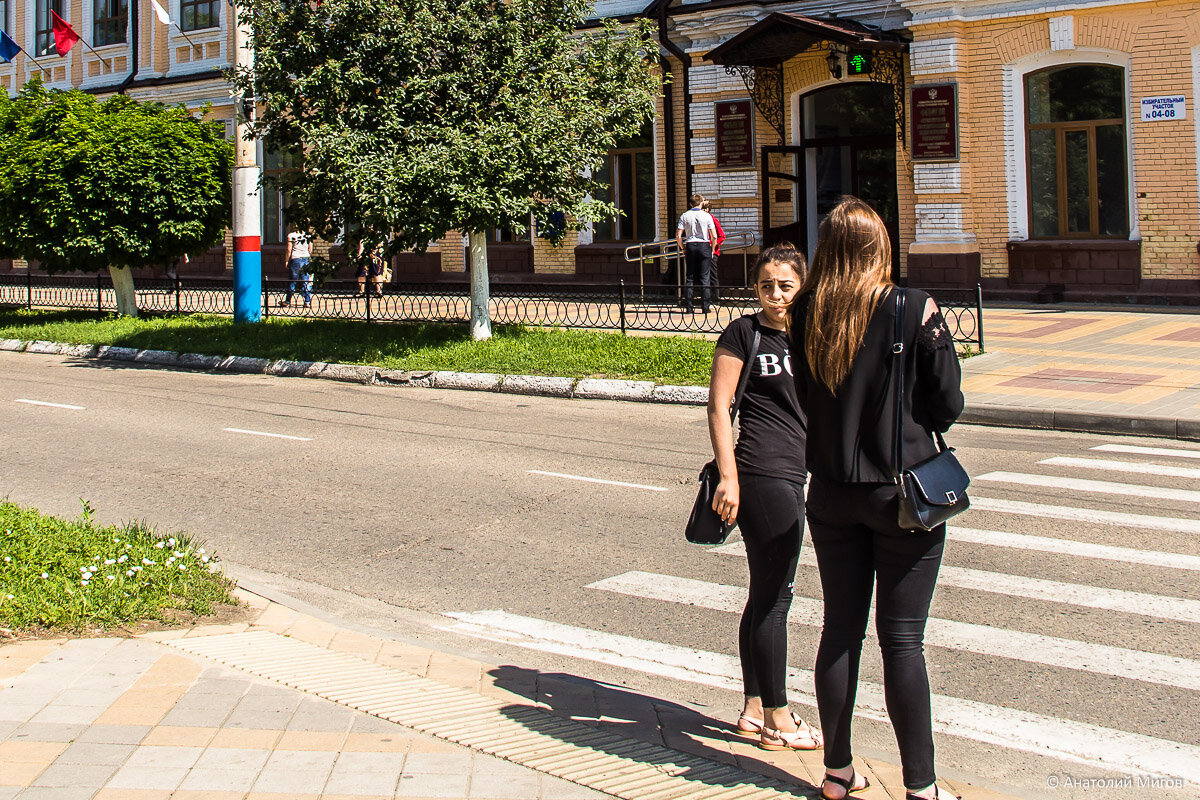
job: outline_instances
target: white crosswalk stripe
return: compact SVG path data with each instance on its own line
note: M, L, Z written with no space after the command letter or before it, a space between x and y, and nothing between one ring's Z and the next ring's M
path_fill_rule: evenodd
M1090 469L1162 476L1200 479L1200 468L1150 463L1145 463L1115 460L1081 458L1075 457L1053 457L1037 462L1043 465L1076 467Z
M967 737L987 744L1041 754L1080 764L1111 769L1113 765L1200 782L1200 747L1152 737L936 694L932 696L935 732ZM735 657L555 623L496 610L447 614L459 622L447 626L449 630L541 651L635 669L657 675L729 689L740 689L740 668ZM860 680L856 701L856 714L873 720L887 721L883 686ZM815 704L812 688L814 680L811 670L788 668L788 690L802 703Z
M1200 450L1152 447L1111 443L1090 448L1095 451L1156 456L1163 456L1193 459L1200 459Z
M940 569L939 584L956 590L934 602L939 615L927 621L926 645L986 660L995 675L1022 675L1042 689L1064 679L1064 670L1079 677L1080 686L1104 687L1096 702L1110 713L1098 717L1064 699L1051 714L1012 708L1006 690L959 683L944 674L939 684L947 688L933 697L935 731L984 746L989 753L1006 749L1127 774L1149 774L1200 782L1200 751L1193 728L1162 725L1147 716L1120 730L1127 715L1114 709L1136 708L1138 696L1159 703L1194 703L1200 692L1200 658L1177 636L1146 634L1148 645L1139 643L1149 618L1157 626L1200 626L1200 599L1192 592L1200 562L1192 534L1200 534L1200 516L1178 511L1156 514L1158 502L1200 503L1200 468L1170 463L1167 459L1200 459L1200 450L1110 443L1089 448L1096 457L1061 455L1025 460L1028 471L995 470L976 476L976 489L986 484L991 497L972 490L972 510L948 527L949 540L985 547L953 549ZM736 692L742 689L735 642L714 652L496 610L452 612L446 629L500 643ZM748 591L741 585L634 569L590 582L584 587L617 602L690 606L735 617L745 606ZM813 642L824 616L818 585L797 589L788 620L809 629L803 636ZM855 714L868 720L887 721L883 686L862 679ZM1082 625L1073 628L1042 604L1105 612L1106 637ZM1005 565L1005 550L1029 553L1020 563L1027 566L1041 559L1058 567L1052 574L1072 576L1069 582L1017 574ZM814 706L812 672L789 667L788 694L798 702ZM1122 581L1140 592L1102 584L1145 568L1155 569L1152 581ZM745 546L737 540L706 552L745 557ZM1112 504L1117 495L1127 511L1088 508L1091 496ZM808 569L817 564L811 543L804 544L799 561ZM1171 479L1175 486L1149 485L1137 481L1144 476ZM1040 503L1022 499L1031 488L1054 499ZM1104 473L1127 476L1130 483L1095 479ZM730 574L727 567L709 567L703 572ZM1139 531L1125 542L1121 529Z
M1078 492L1098 493L1116 495L1128 498L1148 498L1183 502L1200 503L1200 491L1174 489L1114 482L1000 471L994 471L977 476L974 480L981 482L995 482L1022 485L1041 489L1054 488Z
M931 617L926 628L926 645L941 647L1059 667L1069 668L1200 691L1200 661L1132 650ZM660 574L634 571L588 584L586 588L740 614L747 601L747 591L743 588ZM789 622L815 627L822 625L822 605L820 601L798 596L793 599Z

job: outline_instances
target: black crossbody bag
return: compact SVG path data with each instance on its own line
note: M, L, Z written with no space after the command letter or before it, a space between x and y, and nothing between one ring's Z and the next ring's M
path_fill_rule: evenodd
M723 543L734 526L726 523L712 507L716 489L720 481L720 474L714 459L704 465L699 475L699 488L685 530L686 541L698 544L718 545ZM744 363L733 402L730 408L731 424L735 419L749 380L753 362L760 345L761 333L757 320L755 320L753 341L749 354Z
M934 431L933 436L939 451L933 456L907 469L903 468L903 422L904 352L903 336L906 299L904 290L896 286L896 319L893 345L895 384L893 468L893 478L899 488L899 499L898 523L901 528L911 531L929 531L970 507L967 493L970 477L954 455L954 449L947 445L941 433Z

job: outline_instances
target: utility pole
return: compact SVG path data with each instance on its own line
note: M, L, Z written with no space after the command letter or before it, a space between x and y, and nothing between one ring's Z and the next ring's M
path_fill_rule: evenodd
M262 315L261 217L258 191L260 174L257 141L247 137L254 119L256 99L252 96L235 98L236 112L236 157L233 176L233 226L234 316L235 322L260 322ZM239 71L254 68L254 54L249 26L241 21L238 7L234 6L231 12L234 16L235 32L235 68Z

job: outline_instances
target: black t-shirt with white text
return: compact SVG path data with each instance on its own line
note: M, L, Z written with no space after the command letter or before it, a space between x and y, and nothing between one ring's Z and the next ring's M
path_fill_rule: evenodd
M744 316L731 323L719 337L717 344L744 361L752 347L755 327L763 334L738 415L739 432L735 453L739 473L784 478L803 483L806 478L805 457L806 419L797 399L787 333L759 324L754 314Z

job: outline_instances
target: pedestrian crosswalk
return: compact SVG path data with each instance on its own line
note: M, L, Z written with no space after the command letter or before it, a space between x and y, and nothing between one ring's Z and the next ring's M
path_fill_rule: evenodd
M972 509L949 526L947 556L939 577L939 593L952 586L957 603L937 604L926 631L926 646L987 661L989 669L958 684L945 681L933 698L935 731L973 744L981 754L1007 750L1123 774L1153 775L1200 784L1200 735L1193 720L1200 715L1200 553L1190 534L1200 533L1200 515L1181 509L1200 501L1200 469L1187 465L1200 458L1200 448L1109 443L1089 447L1088 452L1031 459L1018 470L981 471L972 486ZM495 609L451 612L446 628L468 636L731 691L740 691L740 669L733 644L719 652L602 629L583 618L572 624ZM734 618L747 602L745 585L645 569L631 569L583 585L598 596L671 608L689 606ZM1092 682L1105 692L1039 714L999 689L992 693L977 681L1009 669L1038 682ZM823 616L818 583L799 581L789 620L794 635L816 640ZM882 684L866 675L860 685L856 714L868 720L887 720ZM1123 712L1143 697L1157 703L1161 692L1180 720L1126 720ZM802 665L789 668L789 688L796 702L814 705L812 673ZM696 559L727 563L746 555L741 541L696 552ZM801 553L801 569L814 576L815 556L807 541ZM1075 625L1052 623L1050 615L1077 620ZM1121 472L1129 483L1100 479ZM1031 576L1031 564L1046 571ZM1156 634L1164 624L1170 636Z

